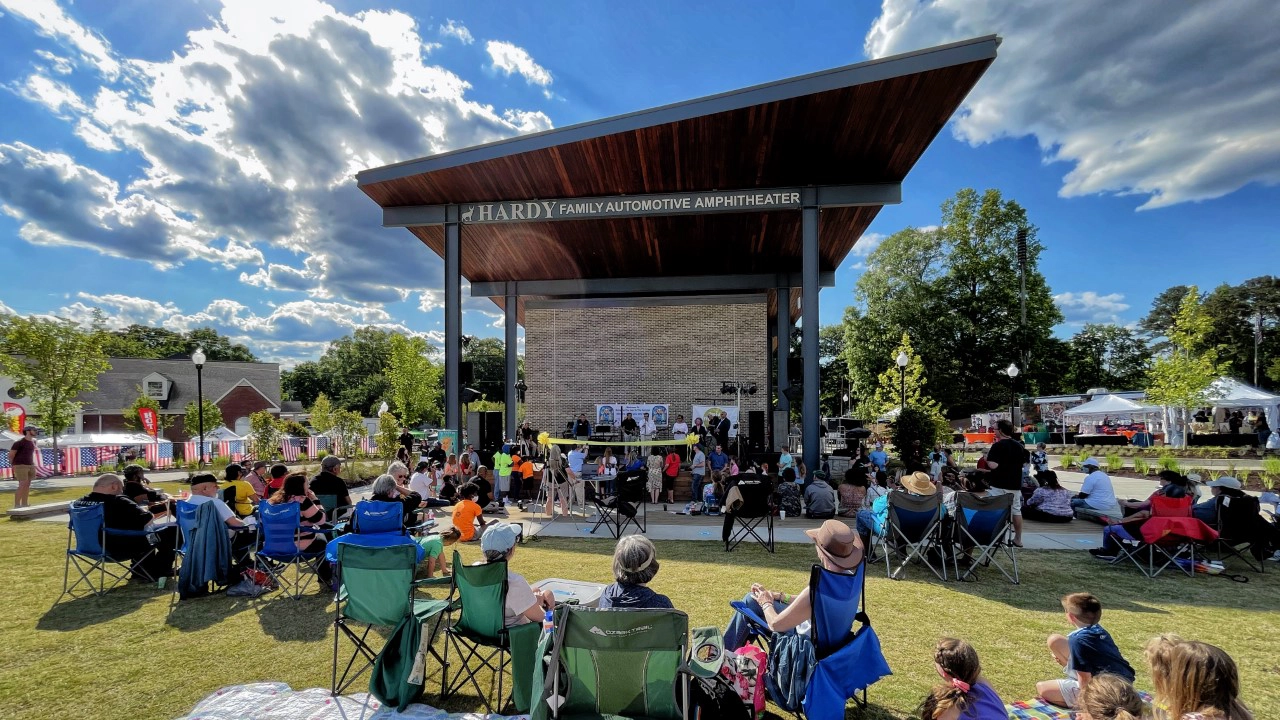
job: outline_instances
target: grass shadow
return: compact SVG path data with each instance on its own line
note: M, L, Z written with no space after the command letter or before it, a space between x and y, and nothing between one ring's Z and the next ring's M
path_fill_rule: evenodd
M230 598L223 591L200 597L196 597L180 600L167 615L165 624L182 632L198 632L215 626L231 617L247 610L253 610L252 598Z
M333 626L332 593L327 591L319 594L305 594L297 600L279 593L272 593L257 599L252 605L264 633L276 640L284 642L293 641L311 642L328 638Z
M36 623L36 630L67 632L80 630L97 624L110 622L137 611L157 596L158 592L153 584L146 585L134 584L112 590L103 596L88 595L55 603Z

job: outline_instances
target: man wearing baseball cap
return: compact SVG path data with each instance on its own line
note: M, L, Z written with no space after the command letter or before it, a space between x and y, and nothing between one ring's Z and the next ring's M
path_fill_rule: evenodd
M314 477L310 482L309 488L314 495L319 496L325 495L337 497L337 507L352 506L350 494L345 481L337 474L341 465L341 459L333 455L328 455L321 462L321 472Z
M554 608L555 602L554 595L548 590L534 591L524 577L511 571L510 564L522 534L521 525L497 521L486 528L481 538L481 548L487 562L506 562L508 567L506 604L504 608L504 627L510 627L543 620L545 611Z
M1110 524L1111 519L1123 516L1109 476L1100 469L1100 462L1094 457L1090 457L1082 462L1082 468L1087 474L1079 494L1070 500L1070 504L1078 518L1090 520L1106 525Z
M250 484L254 491L260 498L264 498L268 497L268 483L266 475L269 463L265 461L259 460L253 463L249 473L244 476L244 480Z

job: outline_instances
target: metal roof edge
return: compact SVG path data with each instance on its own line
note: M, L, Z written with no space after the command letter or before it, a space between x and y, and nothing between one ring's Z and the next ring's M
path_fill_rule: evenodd
M416 175L649 127L792 98L995 58L1001 39L993 34L757 85L625 114L501 140L361 171L355 176L359 187Z

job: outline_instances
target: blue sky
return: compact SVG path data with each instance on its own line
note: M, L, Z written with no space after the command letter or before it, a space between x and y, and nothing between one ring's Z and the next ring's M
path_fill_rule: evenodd
M1154 16L1147 2L1114 6L1099 0L1030 7L1014 0L774 3L422 2L213 2L0 0L0 238L9 261L0 281L0 304L15 311L83 318L99 306L118 324L141 322L181 329L209 324L249 345L262 357L289 363L317 356L327 342L366 322L440 339L440 261L402 230L381 230L376 206L353 187L356 170L530 131L562 126L993 32L1005 37L997 62L907 178L902 205L886 207L822 296L823 323L839 321L866 253L878 239L908 225L936 224L939 204L961 187L999 188L1027 208L1045 246L1041 265L1066 317L1063 336L1085 321L1136 322L1160 290L1179 283L1233 283L1280 268L1280 137L1277 133L1280 15L1267 1L1188 6ZM464 333L499 335L501 318L488 300L466 300Z

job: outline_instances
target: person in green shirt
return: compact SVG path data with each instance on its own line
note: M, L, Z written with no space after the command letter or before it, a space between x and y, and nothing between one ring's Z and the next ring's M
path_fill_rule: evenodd
M503 496L509 492L509 481L513 463L511 453L511 448L510 444L504 444L500 450L494 454L493 459L494 470L497 476L497 487L495 493L495 502L502 503Z

